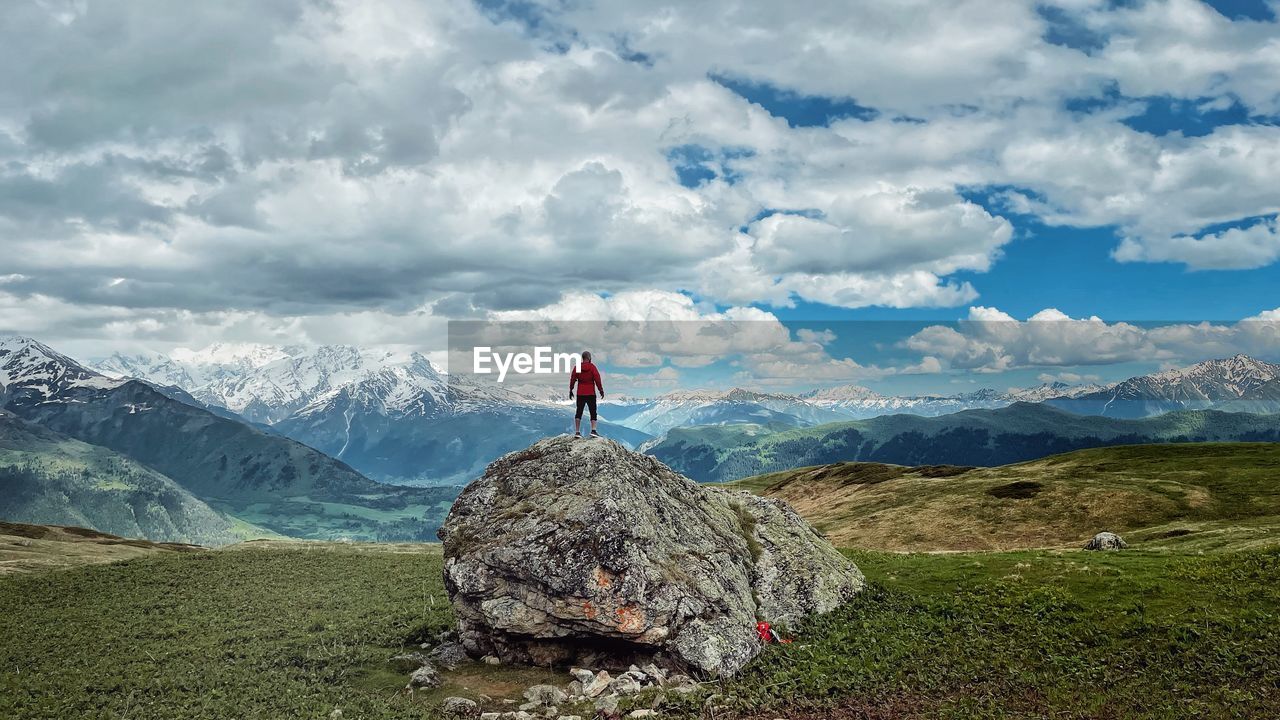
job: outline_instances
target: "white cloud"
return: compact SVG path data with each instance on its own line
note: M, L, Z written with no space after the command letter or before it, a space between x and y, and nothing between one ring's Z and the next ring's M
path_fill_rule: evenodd
M941 359L948 368L991 373L1029 367L1072 367L1134 362L1159 362L1173 364L1244 353L1276 359L1280 343L1280 314L1273 311L1231 324L1197 323L1173 323L1156 326L1141 326L1123 322L1108 323L1097 317L1075 320L1055 309L1045 309L1022 322L994 308L971 307L968 318L952 326L936 325L919 330L901 343L903 347Z
M1125 262L1141 261L1154 262L1181 262L1197 269L1245 269L1267 266L1280 259L1280 234L1276 220L1272 218L1245 228L1232 228L1198 237L1184 235L1158 238L1126 238L1113 254L1116 259Z
M1204 234L1213 225L1280 213L1280 128L1260 124L1219 128L1205 137L1141 134L1120 123L1139 109L1133 100L1083 116L1065 111L1063 102L1116 88L1121 95L1182 97L1206 110L1241 103L1254 113L1279 113L1280 50L1272 23L1231 22L1195 0L1153 0L1130 7L1086 0L1056 3L1101 41L1089 54L1046 42L1047 21L1032 4L951 0L851 7L823 0L803 7L761 2L548 4L536 29L463 0L310 3L298 0L175 5L156 1L19 4L0 28L0 62L11 72L0 92L0 249L5 259L3 328L75 339L86 333L171 343L195 333L300 338L344 332L375 342L437 341L444 318L538 310L557 317L702 319L703 311L675 299L682 291L719 304L789 306L797 300L848 307L955 307L976 301L986 272L1014 239L1010 222L971 200L970 189L1001 186L1010 208L1058 225L1120 227L1119 261L1182 262L1193 268L1257 268L1280 259L1274 221ZM734 77L874 108L875 119L842 119L826 127L794 127L714 81ZM682 145L704 148L715 176L694 189L682 185L666 154ZM1004 355L993 347L969 347L969 362L998 368Z

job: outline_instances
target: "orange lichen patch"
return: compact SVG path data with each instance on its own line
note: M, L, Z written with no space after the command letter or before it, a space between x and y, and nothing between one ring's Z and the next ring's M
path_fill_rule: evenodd
M616 609L617 625L619 631L629 633L638 633L646 626L646 615L642 610L633 606L624 606Z
M597 617L597 611L593 604L589 601L585 601L582 606L583 614L586 619L593 620Z
M615 577L599 566L598 565L593 572L593 578L597 586L603 588L609 588L613 583Z

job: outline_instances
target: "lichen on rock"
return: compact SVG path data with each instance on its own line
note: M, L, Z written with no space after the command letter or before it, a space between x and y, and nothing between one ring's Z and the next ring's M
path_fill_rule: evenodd
M497 460L461 493L439 534L444 543L446 585L458 617L461 643L472 656L495 654L503 660L547 664L579 661L626 664L653 660L711 675L733 675L761 650L754 626L758 619L793 628L810 615L828 612L851 600L865 584L861 573L785 503L692 482L654 459L605 439L550 438Z

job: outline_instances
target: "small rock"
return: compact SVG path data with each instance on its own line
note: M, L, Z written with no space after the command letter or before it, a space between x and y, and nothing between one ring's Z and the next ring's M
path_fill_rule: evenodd
M592 679L589 683L584 684L583 694L591 698L599 696L609 685L613 679L607 671L602 670L596 675Z
M489 665L501 665L501 660L497 656L491 655L487 655L482 658L482 662Z
M561 715L557 720L582 720L581 716L575 715Z
M583 683L578 680L573 680L568 685L566 691L569 696L581 695L583 688Z
M1128 545L1121 537L1111 532L1104 531L1097 534L1084 546L1085 550L1118 550L1127 549Z
M501 720L501 713L493 712L485 712L481 714L479 720Z
M656 682L660 684L665 684L668 673L652 663L648 663L640 669Z
M530 711L538 709L542 707L542 704L537 702L527 702L520 705L518 709L522 711Z
M409 687L414 688L431 688L439 686L442 683L439 674L433 666L429 664L424 664L411 674L409 680Z
M552 705L557 705L564 702L568 696L564 691L554 686L547 684L542 684L529 687L524 691L523 696L525 699L539 706Z
M417 651L395 655L390 659L390 663L398 672L409 673L429 662L428 657L422 653Z
M637 709L630 712L626 717L634 719L657 717L657 711L650 709Z
M449 697L444 699L442 706L442 714L447 718L455 720L460 720L466 718L475 718L481 715L478 704L472 700L460 697Z
M693 679L685 675L676 674L669 677L666 683L666 689L676 693L685 694L698 691L698 685Z
M553 718L559 715L559 710L558 706L551 705L545 708L543 712L543 716L549 718Z
M438 665L450 670L455 669L467 661L468 656L463 646L455 641L446 641L435 647L428 655L428 658Z
M620 676L609 683L608 687L610 692L621 695L629 695L637 693L641 691L642 687L641 683L628 673Z
M606 695L597 699L594 704L594 708L599 712L606 713L613 713L617 711L619 699L616 695Z
M584 686L588 685L593 680L595 675L591 670L582 668L572 668L569 673L579 682Z
M329 718L331 720L341 720L343 716L341 709L336 708L330 713Z

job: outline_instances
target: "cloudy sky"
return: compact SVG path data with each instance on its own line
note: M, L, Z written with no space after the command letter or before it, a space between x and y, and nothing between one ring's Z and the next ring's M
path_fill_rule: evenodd
M583 0L263 0L191 3L138 0L13 0L0 31L0 331L32 335L82 354L112 349L198 347L214 342L351 343L442 350L449 318L655 319L748 318L785 325L789 350L758 359L757 374L916 375L939 369L1021 369L1028 376L1078 375L1086 364L1178 362L1207 351L1248 351L1279 360L1275 335L1248 318L1280 319L1280 29L1273 0L1063 0L1044 3L958 0L889 3ZM890 343L893 357L877 357L837 338L852 320L945 321L1004 320L1013 334L911 331ZM1037 344L1030 317L1060 321ZM1126 320L1172 323L1161 338Z

